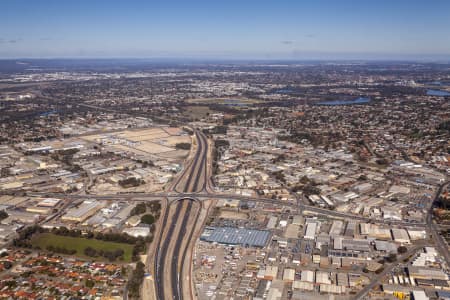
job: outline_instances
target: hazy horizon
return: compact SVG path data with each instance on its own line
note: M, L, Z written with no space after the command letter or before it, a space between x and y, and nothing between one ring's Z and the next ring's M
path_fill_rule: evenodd
M388 1L364 2L323 0L312 3L305 1L246 1L242 3L238 1L217 2L205 1L186 2L177 0L163 2L153 1L135 1L119 2L82 0L74 2L54 1L50 0L32 1L2 1L0 13L0 59L33 58L162 58L272 60L450 60L450 33L450 1L438 0L431 3L423 1Z

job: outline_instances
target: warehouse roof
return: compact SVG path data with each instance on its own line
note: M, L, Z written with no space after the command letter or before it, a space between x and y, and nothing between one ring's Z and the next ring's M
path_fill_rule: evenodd
M201 236L201 240L209 242L214 242L222 244L264 247L267 243L271 235L269 231L261 230L255 230L238 228L226 227L207 227Z

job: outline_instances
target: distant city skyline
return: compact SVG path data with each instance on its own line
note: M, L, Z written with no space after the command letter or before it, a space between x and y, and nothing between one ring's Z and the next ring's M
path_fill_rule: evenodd
M415 60L450 60L450 1L443 0L427 1L404 0L392 1L331 1L327 0L311 1L180 1L86 1L43 1L5 0L0 5L0 58L172 58L241 59L382 59Z

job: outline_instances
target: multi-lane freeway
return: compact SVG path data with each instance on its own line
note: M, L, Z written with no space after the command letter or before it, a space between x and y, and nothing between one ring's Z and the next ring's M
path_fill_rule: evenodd
M208 144L207 139L205 135L199 131L195 131L196 150L193 158L187 165L180 175L174 182L170 190L171 190L177 193L196 192L201 192L205 190L207 183L207 158Z
M160 299L183 299L183 282L182 277L185 271L184 264L199 216L200 209L200 205L195 198L182 196L170 203L164 214L161 225L161 231L156 249L154 264L156 298ZM186 193L197 193L205 190L207 183L207 162L208 144L207 139L203 133L195 130L196 151L193 157L171 187L171 191L181 194Z

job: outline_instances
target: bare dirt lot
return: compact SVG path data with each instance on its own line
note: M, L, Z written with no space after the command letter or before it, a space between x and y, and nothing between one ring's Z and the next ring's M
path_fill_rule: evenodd
M180 151L175 148L176 144L181 143L188 143L192 140L184 132L181 128L161 127L153 127L155 128L150 128L134 130L126 130L118 132L106 134L100 134L84 136L83 139L88 141L95 142L110 146L110 147L137 154L138 155L150 154L157 155L163 154L164 157L176 158L177 157L181 158L182 156L186 155L186 151Z

